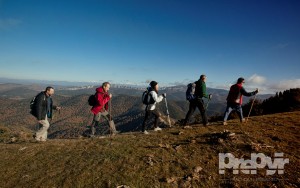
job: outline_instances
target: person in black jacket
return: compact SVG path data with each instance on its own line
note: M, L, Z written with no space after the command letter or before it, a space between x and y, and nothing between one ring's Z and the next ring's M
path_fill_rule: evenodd
M59 110L61 109L61 107L54 106L53 103L51 96L54 94L54 88L50 86L45 89L46 90L41 92L35 97L34 102L31 113L37 118L39 124L39 128L35 135L35 139L38 141L46 141L47 139L47 131L50 125L48 118L52 118L52 109Z

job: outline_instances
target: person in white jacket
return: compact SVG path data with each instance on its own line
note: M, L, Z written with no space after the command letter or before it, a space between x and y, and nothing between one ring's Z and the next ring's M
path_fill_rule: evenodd
M158 110L156 108L156 103L158 103L162 101L166 96L166 93L162 94L163 95L158 96L158 83L155 81L151 81L148 90L148 95L147 99L148 101L148 105L146 105L145 112L145 116L144 120L142 124L142 130L144 134L148 134L150 133L146 131L145 128L146 121L151 114L152 114L155 116L154 125L154 131L159 131L163 130L159 127L158 126L160 114Z

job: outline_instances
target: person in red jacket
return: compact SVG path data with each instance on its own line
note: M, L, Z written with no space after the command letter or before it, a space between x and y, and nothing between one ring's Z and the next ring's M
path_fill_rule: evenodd
M101 117L104 117L109 123L110 129L114 135L117 133L114 122L112 119L111 115L108 112L108 103L111 99L112 98L112 94L109 94L108 92L110 88L110 84L109 82L105 82L101 85L103 86L98 88L97 87L95 96L96 100L96 103L92 108L91 110L94 115L93 122L91 126L91 136L92 138L95 134L95 126L98 126L100 121Z
M233 110L237 111L241 122L244 122L243 114L241 104L242 106L242 97L245 96L252 96L257 94L258 93L258 89L252 92L248 92L244 89L243 84L245 83L244 78L240 77L239 79L238 77L237 83L231 86L230 89L229 93L227 97L227 105L226 110L224 114L223 125L227 125L227 122L226 122L230 114Z

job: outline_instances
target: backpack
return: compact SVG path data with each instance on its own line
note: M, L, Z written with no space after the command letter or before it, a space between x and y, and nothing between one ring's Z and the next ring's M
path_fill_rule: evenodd
M88 104L91 106L95 106L97 101L96 100L96 94L92 94L94 95L90 95L88 99Z
M40 93L38 94L34 97L32 99L30 102L30 114L31 114L36 117L36 113L34 107L35 109L36 103L36 99L39 94L40 96ZM45 97L44 95L44 100L46 100Z
M147 90L143 92L142 97L142 103L145 105L154 104L155 102L153 98L151 97L149 101L148 97L149 99L149 95L150 91L148 90Z
M30 112L33 116L34 114L33 113L33 109L35 105L35 102L36 96L34 97L33 98L30 102Z
M196 84L194 83L190 83L187 85L186 96L186 100L191 101L189 100L195 99L195 90Z

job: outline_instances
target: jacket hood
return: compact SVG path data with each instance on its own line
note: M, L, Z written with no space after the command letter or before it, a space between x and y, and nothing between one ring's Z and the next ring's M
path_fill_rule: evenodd
M96 92L103 93L104 91L102 87L98 87L97 89L96 87Z

